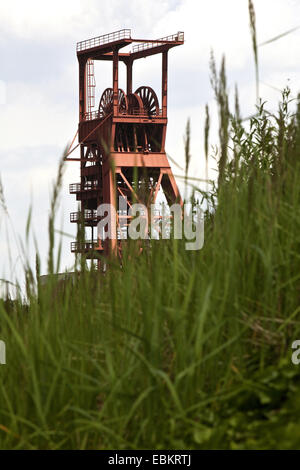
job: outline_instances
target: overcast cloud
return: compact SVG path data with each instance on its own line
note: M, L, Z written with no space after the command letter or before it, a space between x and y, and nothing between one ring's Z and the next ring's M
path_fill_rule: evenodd
M203 129L204 104L210 103L216 129L216 116L212 92L210 88L208 64L212 48L219 63L222 53L226 54L229 90L233 91L236 81L239 86L242 110L246 116L254 111L255 95L253 60L249 30L248 0L104 0L55 0L51 2L11 0L0 4L0 47L1 71L0 104L4 84L6 89L6 102L0 105L0 170L9 212L17 233L24 235L28 208L33 203L33 221L42 256L45 260L47 247L47 220L50 187L56 172L58 160L67 142L71 140L77 128L78 112L78 70L75 48L78 41L124 28L131 28L133 37L157 38L180 31L185 31L185 45L171 50L169 56L169 119L167 145L168 154L183 166L183 136L187 118L191 117L192 139L192 174L204 178ZM298 43L300 30L276 42L260 48L261 95L269 101L269 107L274 108L280 95L273 87L281 89L288 84L296 96L299 86L299 56ZM258 43L263 42L300 24L300 2L293 0L254 0L257 18ZM68 223L69 212L76 209L75 199L68 194L68 184L79 180L79 170L76 163L69 163L66 169L62 201L62 211L57 220L58 229L64 219L64 230L72 234L75 228ZM153 86L160 97L160 57L138 62L135 72L134 86L145 85ZM3 215L1 212L0 237L0 250L2 274L9 277L8 262ZM110 84L111 73L106 66L103 72L98 66L96 76L98 95ZM62 269L72 264L73 258L69 251L70 238L63 241ZM17 255L12 239L12 255L15 260ZM47 269L44 261L41 270ZM213 131L212 144L216 137ZM210 177L216 173L211 169Z

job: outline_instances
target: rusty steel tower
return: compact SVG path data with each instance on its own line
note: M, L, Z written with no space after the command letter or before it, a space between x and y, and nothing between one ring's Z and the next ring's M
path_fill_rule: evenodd
M168 203L182 202L165 150L167 122L168 62L168 50L184 43L184 33L180 32L170 36L154 40L132 39L130 29L125 29L77 43L77 56L79 64L79 127L66 157L67 161L80 161L80 183L70 184L70 193L76 195L76 200L80 201L81 211L70 213L70 221L91 228L91 239L71 243L71 252L84 254L88 258L95 258L95 253L116 253L121 251L122 243L120 232L120 222L122 218L130 218L125 211L119 211L118 201L120 197L127 198L128 207L134 201L141 202L146 206L155 203L159 189L162 188ZM133 92L132 86L133 66L135 60L148 57L155 54L162 54L162 93L160 102L153 88L142 85ZM110 61L112 65L112 87L104 90L101 96L98 109L94 110L95 97L94 61ZM97 224L99 220L96 209L102 204L112 204L116 210L117 218L110 221L111 238L103 242L97 233ZM127 71L127 85L126 92L119 88L119 61L125 64ZM71 158L71 154L76 147L80 147L80 158ZM132 43L136 43L130 52L119 51ZM78 145L72 147L78 134Z

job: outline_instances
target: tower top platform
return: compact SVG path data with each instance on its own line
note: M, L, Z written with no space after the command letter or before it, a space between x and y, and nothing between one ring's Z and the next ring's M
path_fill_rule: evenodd
M184 43L184 33L181 32L158 39L138 39L132 38L130 29L124 29L89 39L77 43L76 51L78 57L86 56L87 57L96 60L113 60L113 50L116 49L118 50L131 44L132 43L136 43L129 53L120 53L119 56L121 60L127 61L145 57L168 50L170 48Z

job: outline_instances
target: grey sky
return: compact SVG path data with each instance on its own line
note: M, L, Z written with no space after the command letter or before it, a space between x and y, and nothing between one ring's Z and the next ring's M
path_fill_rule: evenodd
M17 233L24 234L28 208L32 199L33 207L33 221L42 257L46 259L47 241L47 219L51 181L55 175L58 160L67 142L71 140L76 130L78 115L78 75L75 42L124 28L131 28L133 36L155 38L181 31L185 32L186 44L169 52L169 118L167 150L179 164L183 165L183 136L187 118L191 117L192 137L192 156L191 173L204 178L203 131L204 106L207 102L211 106L214 130L216 127L216 115L213 97L210 87L208 66L210 51L213 47L218 63L222 53L226 54L229 90L233 91L236 81L239 85L242 109L245 115L254 111L255 93L253 62L247 6L249 0L126 0L53 0L47 3L36 0L12 0L0 3L0 51L1 65L0 80L6 84L6 104L0 104L0 148L1 174L9 211ZM300 32L296 32L260 49L261 95L269 101L269 107L274 107L280 94L264 83L282 89L288 82L295 96L298 91L299 71L299 53L297 45ZM300 24L300 2L293 0L254 0L257 18L258 41L262 42ZM79 179L78 165L69 163L65 175L62 203L62 209L57 222L58 228L63 217L65 232L74 233L74 228L68 223L70 211L76 210L75 198L68 194L68 184ZM136 70L135 85L151 85L160 93L160 60L141 61ZM3 214L1 212L0 237L0 277L9 275ZM110 83L110 71L97 70L98 96ZM63 241L62 269L71 265L73 258L69 251L70 238ZM13 240L11 240L13 257L17 256ZM47 269L44 261L41 270ZM213 131L212 142L217 137ZM215 176L212 169L209 176Z

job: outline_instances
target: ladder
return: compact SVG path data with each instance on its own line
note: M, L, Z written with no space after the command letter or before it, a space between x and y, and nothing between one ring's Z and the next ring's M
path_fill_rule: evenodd
M90 114L95 105L95 90L96 84L94 72L94 60L92 59L88 59L87 64L87 112Z

